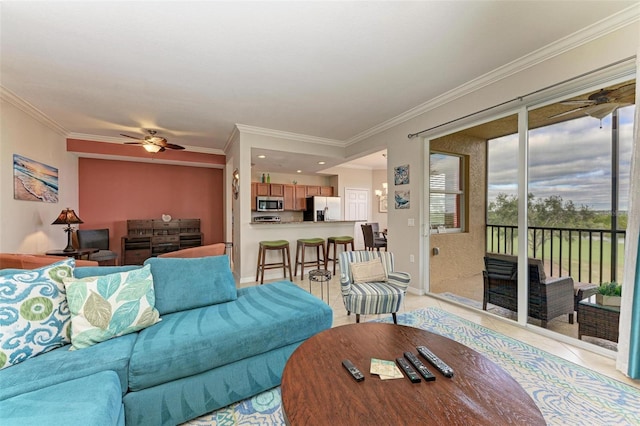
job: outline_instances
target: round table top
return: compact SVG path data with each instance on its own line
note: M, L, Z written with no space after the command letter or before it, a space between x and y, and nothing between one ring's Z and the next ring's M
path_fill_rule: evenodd
M525 424L529 425L546 424L540 411L526 391L505 371L480 353L445 337L412 327L381 323L361 323L332 328L313 336L297 348L285 366L281 388L283 412L288 423L294 425L424 424L469 425ZM400 379L381 380L378 376L369 374L371 358L394 360L406 351L414 352L436 377L436 381L411 383L406 376ZM454 370L453 378L446 378L416 352L418 345L426 346ZM366 376L364 381L356 382L341 364L344 359L348 359Z

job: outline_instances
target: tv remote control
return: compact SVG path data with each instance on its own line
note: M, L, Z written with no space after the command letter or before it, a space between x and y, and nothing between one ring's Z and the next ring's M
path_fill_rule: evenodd
M348 360L344 360L343 359L342 364L357 382L363 381L365 378L358 368L355 367L352 362Z
M418 353L422 356L441 373L446 377L451 378L454 374L453 369L445 363L425 346L418 346L417 349Z
M404 355L418 371L426 381L433 381L437 379L417 357L416 355L410 352L404 352Z
M404 358L399 357L395 359L398 364L406 374L412 383L417 383L421 382L421 380L417 373L415 371Z

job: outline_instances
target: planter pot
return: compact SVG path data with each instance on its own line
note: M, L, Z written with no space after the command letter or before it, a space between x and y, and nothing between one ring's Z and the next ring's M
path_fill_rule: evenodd
M621 306L621 297L619 296L607 296L600 294L596 294L596 302L601 305L608 306L614 306L618 307Z

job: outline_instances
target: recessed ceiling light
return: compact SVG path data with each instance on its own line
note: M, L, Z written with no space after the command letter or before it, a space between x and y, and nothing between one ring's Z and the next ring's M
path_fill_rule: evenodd
M324 165L325 163L325 161L319 161L318 164L320 165Z
M258 158L262 159L266 158L266 155L258 155Z
M302 173L302 170L298 170L295 172L299 173Z

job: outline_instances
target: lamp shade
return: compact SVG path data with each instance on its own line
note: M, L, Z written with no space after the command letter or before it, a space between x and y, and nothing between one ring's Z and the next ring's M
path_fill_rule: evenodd
M72 209L66 207L60 214L52 224L68 225L73 224L82 224L83 222Z

